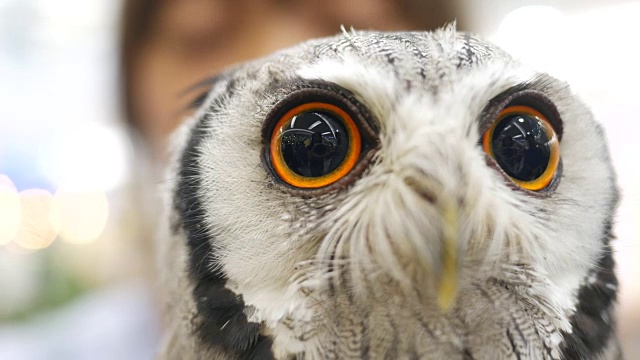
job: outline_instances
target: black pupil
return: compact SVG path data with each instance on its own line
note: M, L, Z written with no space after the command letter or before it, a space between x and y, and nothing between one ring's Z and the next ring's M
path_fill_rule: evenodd
M512 114L504 117L495 127L492 138L492 147L495 159L501 168L512 178L522 181L532 181L538 179L545 171L549 163L551 152L550 140L545 129L544 125L540 119L532 115L524 114Z
M306 177L318 177L328 174L337 168L344 161L349 149L349 138L345 127L336 115L322 111L308 111L295 116L288 125L284 126L281 138L281 149L284 160L289 168L297 174Z

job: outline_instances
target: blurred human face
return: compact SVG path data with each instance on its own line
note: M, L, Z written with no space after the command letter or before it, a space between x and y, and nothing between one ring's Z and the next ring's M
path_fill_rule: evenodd
M188 105L207 88L193 88L194 84L218 72L227 65L260 56L309 38L337 33L341 24L358 28L399 29L405 27L391 1L356 0L352 1L331 0L320 3L305 1L277 1L259 0L255 1L195 0L165 0L152 24L149 39L140 50L132 65L132 108L141 131L156 158L162 158L166 136L189 114Z

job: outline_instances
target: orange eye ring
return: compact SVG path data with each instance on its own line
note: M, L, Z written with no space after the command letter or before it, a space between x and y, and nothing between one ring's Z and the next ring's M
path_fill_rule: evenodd
M516 105L514 106L509 106L502 110L490 128L483 134L483 147L485 152L491 156L494 160L498 161L494 152L493 143L494 131L498 125L503 120L510 115L524 114L536 118L542 124L548 140L548 144L550 152L548 163L543 173L533 180L520 180L508 174L511 180L519 186L525 189L533 191L539 191L545 189L552 181L557 171L560 159L560 146L557 135L553 127L546 117L538 111L528 106Z
M352 170L358 161L361 152L362 142L360 133L358 128L350 115L339 107L332 104L321 102L310 102L295 107L284 114L277 123L272 133L270 141L269 152L273 168L278 176L284 181L290 185L300 188L311 189L323 187L331 184L339 180ZM338 119L346 131L348 142L348 146L345 157L337 167L326 174L319 176L304 176L292 170L285 159L282 142L284 133L287 129L298 116L310 112L317 112L326 113L331 115Z

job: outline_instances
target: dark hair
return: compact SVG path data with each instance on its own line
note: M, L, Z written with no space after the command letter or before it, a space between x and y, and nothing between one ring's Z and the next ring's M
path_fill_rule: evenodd
M445 23L454 21L458 12L456 5L459 1L447 0L400 0L396 2L401 13L418 29L428 30L443 26ZM463 29L461 22L457 20L457 29Z
M121 21L120 60L120 100L126 121L133 129L138 129L137 115L134 108L131 94L132 84L132 78L131 74L133 61L137 57L142 46L148 39L150 35L159 10L165 4L165 0L125 0ZM414 29L431 29L442 26L447 22L454 20L455 6L456 1L446 0L400 0L395 3L401 13ZM276 0L280 4L296 0ZM340 24L336 24L336 30Z
M133 61L137 56L141 46L148 38L155 17L164 2L163 0L125 0L123 7L123 12L121 20L120 58L119 57L120 89L120 100L126 121L135 128L137 128L136 115L133 110L131 92L131 86L132 78L131 74Z

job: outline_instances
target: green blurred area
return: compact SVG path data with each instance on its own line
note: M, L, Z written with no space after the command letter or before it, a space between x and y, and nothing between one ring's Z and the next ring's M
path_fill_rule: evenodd
M30 299L10 309L3 308L0 303L0 322L15 323L26 321L37 315L47 311L53 310L79 297L96 286L87 282L86 278L77 273L74 269L61 262L56 255L56 251L60 251L60 245L54 244L49 248L34 254L15 254L23 258L22 261L30 261L38 263L30 274L34 283L28 287L35 289L31 294ZM11 296L10 291L19 291L15 289L4 289L4 297ZM19 293L14 295L22 297ZM6 301L2 303L7 305Z

